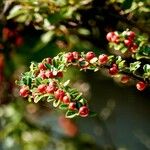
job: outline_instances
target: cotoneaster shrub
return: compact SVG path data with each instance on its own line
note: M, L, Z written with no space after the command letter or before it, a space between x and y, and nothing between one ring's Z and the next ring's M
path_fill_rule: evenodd
M137 90L142 91L149 86L150 78L150 66L149 61L150 57L150 47L145 37L141 35L136 35L136 33L132 31L127 30L121 33L116 31L114 32L110 32L105 36L109 42L109 46L113 51L113 55L101 54L97 57L93 51L86 52L88 53L82 52L80 53L76 51L65 53L60 53L53 58L44 58L41 63L32 62L30 66L30 70L22 74L21 79L17 82L20 87L20 96L27 98L31 102L36 102L43 101L52 102L53 106L66 111L66 118L72 118L76 116L86 117L88 116L92 116L96 113L91 112L89 108L88 102L77 89L71 88L69 85L69 80L62 82L61 79L68 68L70 66L76 67L82 71L91 70L95 72L101 69L106 69L111 77L117 77L121 76L121 82L126 84L129 80L135 80Z

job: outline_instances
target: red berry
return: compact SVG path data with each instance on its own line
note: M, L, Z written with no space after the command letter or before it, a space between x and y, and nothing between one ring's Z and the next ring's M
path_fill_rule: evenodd
M2 31L2 36L3 40L7 40L9 38L13 36L13 32L9 29L10 28L4 27Z
M135 32L131 31L128 31L127 34L128 38L133 39L134 39L136 35Z
M46 70L46 66L42 63L39 63L38 66L39 69L42 70Z
M15 40L15 45L18 46L18 47L23 45L24 41L23 37L21 36L17 36Z
M116 75L118 72L118 68L114 66L109 69L109 74L114 75Z
M87 53L85 57L87 58L85 59L89 61L95 57L95 53L91 51Z
M59 78L62 78L63 76L63 72L62 71L58 71L56 76Z
M125 46L130 47L132 44L132 40L128 39L125 39L124 42Z
M25 87L21 87L20 91L19 92L20 96L25 97L27 97L29 94L29 89L26 85Z
M119 37L116 33L111 39L111 42L118 43L119 41Z
M76 110L76 103L74 102L70 102L68 108L68 109L72 110Z
M123 83L127 83L129 80L129 76L125 75L123 77L122 75L121 82Z
M108 56L105 54L103 54L99 56L99 63L102 64L106 64L108 60Z
M62 100L65 104L68 104L70 102L70 98L68 96L64 96Z
M136 53L137 51L138 45L135 43L133 43L133 44L130 49L130 50L132 53Z
M62 90L58 89L55 93L54 91L54 95L56 99L62 100L65 95L65 92Z
M54 78L54 76L52 72L53 71L48 70L45 72L45 76L48 78Z
M83 106L79 108L79 115L82 117L87 117L89 114L89 110L87 106Z
M146 87L146 83L145 83L141 81L140 81L136 84L136 88L140 91L143 91Z
M109 42L113 42L118 43L119 41L119 37L117 33L113 32L109 32L106 36L106 38Z
M44 84L42 84L38 86L38 92L43 93L47 92L46 91L46 85Z
M50 85L46 87L46 92L49 93L54 93L54 92L56 88L54 86L50 86Z
M111 41L113 36L114 36L115 33L113 32L109 32L108 34L107 32L106 39L110 42Z
M38 76L44 79L46 79L45 71L43 70L41 71L40 69L40 72Z
M72 52L70 52L66 54L67 62L72 62L74 60L74 56L73 56Z
M79 56L80 57L78 52L74 51L73 53L72 51L73 57L73 58L77 60L78 58L79 60Z

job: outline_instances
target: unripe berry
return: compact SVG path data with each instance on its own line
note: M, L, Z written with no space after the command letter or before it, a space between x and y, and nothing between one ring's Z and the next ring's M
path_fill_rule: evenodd
M62 100L65 104L68 104L70 102L70 98L68 96L64 96Z
M74 102L70 102L68 108L68 109L72 110L76 110L77 108L76 107L76 103Z
M125 46L130 47L131 46L133 41L129 39L125 39L124 42Z
M136 84L136 88L140 91L143 91L146 87L146 83L145 83L141 81L140 81Z
M29 94L29 88L26 86L23 87L22 86L19 92L20 96L25 97L27 97Z
M46 70L46 67L43 63L39 63L38 66L39 70Z
M55 93L54 91L54 95L56 99L62 100L65 95L65 92L62 90L58 89Z
M91 51L87 53L85 57L87 58L85 59L89 61L95 57L95 53Z
M125 75L121 77L121 82L125 84L126 83L129 81L129 76Z
M83 106L79 108L79 115L82 117L87 117L89 114L89 110L87 106Z
M100 55L98 60L100 64L106 64L108 60L108 56L105 54L101 54L103 55Z
M114 66L109 69L109 74L112 75L116 75L118 72L118 68Z
M65 57L67 58L67 62L72 62L74 60L74 56L73 56L72 52L70 52L66 54Z
M45 93L46 91L46 85L44 84L42 84L38 86L38 92L41 93Z

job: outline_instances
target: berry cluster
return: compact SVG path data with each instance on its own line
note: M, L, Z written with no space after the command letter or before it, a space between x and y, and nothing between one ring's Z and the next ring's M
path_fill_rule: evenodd
M21 80L17 83L21 86L20 93L21 96L26 98L28 97L30 101L34 101L36 103L41 100L47 100L47 102L53 101L53 106L55 107L59 106L59 108L67 110L66 117L71 118L77 116L85 117L90 116L91 112L88 107L87 101L83 98L82 94L75 89L73 89L68 86L69 82L62 83L60 79L63 77L63 73L66 71L68 66L72 65L80 68L80 70L90 70L97 71L101 68L105 68L111 76L121 75L121 82L126 84L129 80L131 76L138 80L136 86L138 90L143 91L147 87L147 83L142 80L137 79L134 73L138 67L140 62L135 62L129 65L131 66L126 66L125 60L123 60L119 57L109 56L105 54L101 54L97 58L95 53L91 51L86 53L82 52L80 53L76 52L61 53L52 59L53 58L45 58L42 62L38 63L31 62L30 71L23 74ZM129 72L126 72L126 70L132 70L129 78Z
M58 65L56 61L56 58L59 63L61 57L57 57L60 59L58 60L56 56L54 59L48 58L44 59L41 63L35 64L37 63L32 63L30 67L30 71L24 74L21 79L19 84L21 87L19 94L23 97L27 97L31 100L34 100L34 102L37 102L43 98L47 97L47 101L53 101L54 108L55 107L59 106L60 109L64 109L68 110L66 114L66 117L70 117L79 115L79 116L83 117L87 117L88 116L90 112L88 107L87 102L82 96L80 92L79 94L76 90L70 88L68 85L64 85L64 84L60 82L60 78L64 77L63 76L63 71L68 62L71 57L68 57L69 53L66 55L62 55L61 60L62 58L64 64L63 68L59 69L62 64L60 61L60 66L56 66Z
M136 43L140 43L139 42L136 36L135 32L131 31L127 31L129 30L122 32L123 33L115 32L110 32L106 35L106 39L111 43L114 49L118 50L120 50L124 53L124 52L128 51L132 53L136 53L138 49L138 44ZM118 48L118 46L116 49L116 45L120 46L119 47L119 49Z

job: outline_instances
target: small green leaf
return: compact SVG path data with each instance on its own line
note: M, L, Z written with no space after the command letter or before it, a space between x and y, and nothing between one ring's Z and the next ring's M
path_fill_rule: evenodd
M150 65L149 64L145 64L143 67L144 72L150 72Z
M63 85L65 87L69 85L70 81L71 80L67 80Z
M82 93L81 93L74 99L76 100L80 100L82 97Z
M56 107L60 104L60 100L54 100L53 102L53 106Z
M66 110L68 108L68 104L62 104L58 107L62 110Z
M46 95L42 95L38 96L40 95L35 96L34 101L36 103L37 103L42 99L45 97L49 96L49 94L44 94Z
M82 105L85 105L87 102L87 100L83 98L79 101Z
M78 113L74 111L69 110L67 111L65 116L67 117L65 118L72 118L78 115Z
M141 62L139 61L137 61L133 63L130 63L130 71L135 72L140 66Z
M50 95L49 97L48 95L47 102L50 102L54 100L54 96Z
M51 70L51 68L52 68L50 64L45 64L46 68Z
M36 85L40 85L42 81L42 78L41 77L37 77L35 80Z

